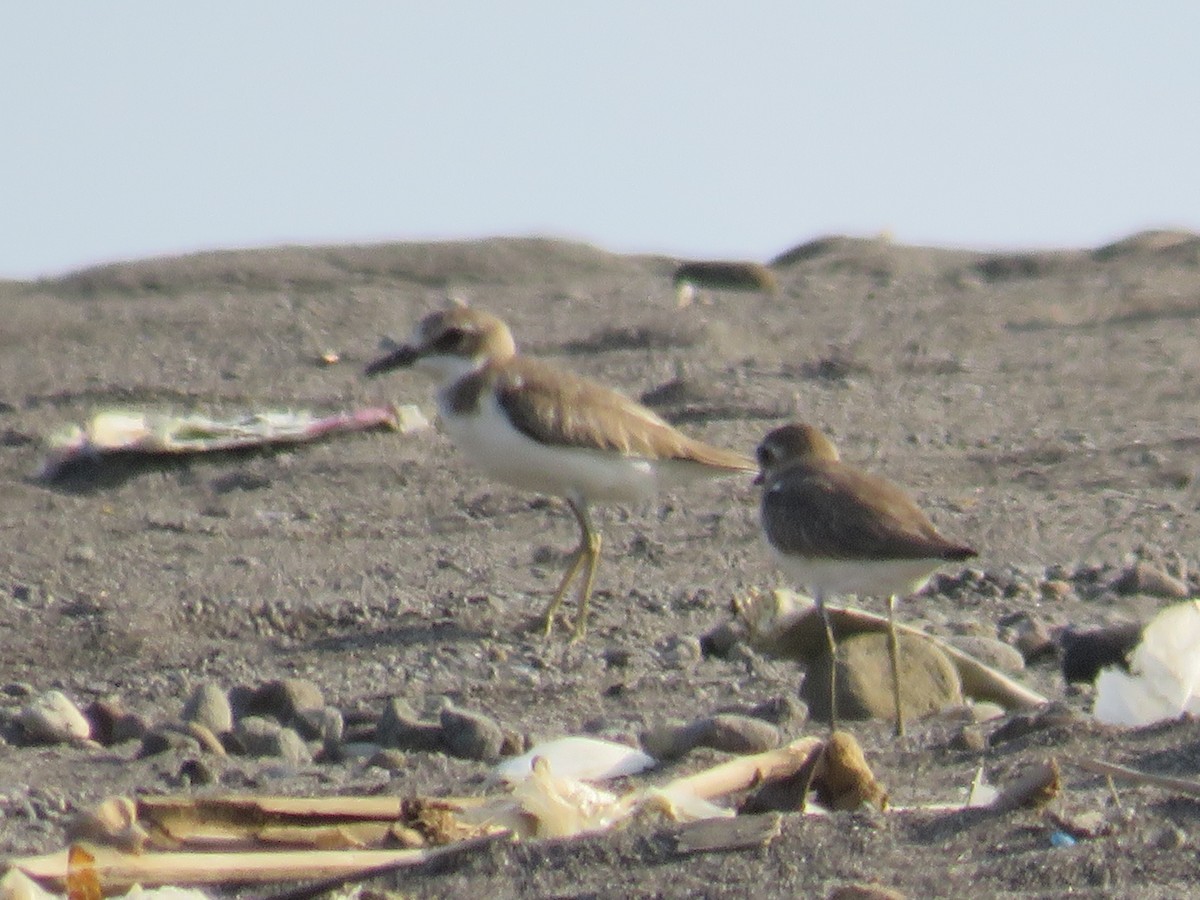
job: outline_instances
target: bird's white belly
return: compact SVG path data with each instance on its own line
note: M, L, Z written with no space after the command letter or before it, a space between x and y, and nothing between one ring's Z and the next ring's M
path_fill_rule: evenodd
M785 555L772 547L771 551L779 567L799 584L814 592L826 595L851 594L867 597L907 596L921 589L943 561L935 559L901 560L844 560L809 558Z
M625 457L613 452L541 444L513 427L492 395L484 394L479 413L471 415L456 414L439 403L443 427L458 449L475 465L493 477L520 489L561 496L575 496L587 500L639 503L650 498L659 490L656 467L650 460L634 457Z

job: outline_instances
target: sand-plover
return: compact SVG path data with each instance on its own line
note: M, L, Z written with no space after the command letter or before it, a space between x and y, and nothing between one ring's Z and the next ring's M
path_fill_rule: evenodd
M760 472L756 482L762 485L761 525L776 561L785 572L812 591L823 620L830 651L831 727L836 728L834 666L835 641L825 601L831 593L888 597L889 639L897 735L904 733L894 609L896 599L920 590L940 564L972 558L977 552L968 545L942 536L912 498L896 484L843 463L833 442L810 424L790 424L771 431L756 449Z
M400 367L416 367L442 380L436 399L444 429L461 452L486 473L517 488L563 497L577 519L582 538L544 615L547 636L570 582L584 569L572 639L582 638L602 542L589 517L588 504L599 501L636 503L701 476L755 471L750 457L710 445L684 435L647 408L606 387L550 365L518 354L511 331L500 318L478 309L456 306L427 315L418 323L410 341L368 365L365 374L374 375Z

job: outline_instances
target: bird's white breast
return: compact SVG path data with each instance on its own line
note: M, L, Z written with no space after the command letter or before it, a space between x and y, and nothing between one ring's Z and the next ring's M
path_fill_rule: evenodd
M575 496L587 500L638 503L651 498L658 491L659 481L655 463L645 459L592 449L542 444L512 426L492 391L486 391L481 398L478 412L461 413L450 410L444 390L439 396L439 409L444 429L459 450L475 465L493 477L518 488L560 496Z
M852 594L867 597L907 596L921 589L943 561L938 559L896 560L856 560L826 559L784 554L771 545L771 552L780 568L799 584L824 595Z

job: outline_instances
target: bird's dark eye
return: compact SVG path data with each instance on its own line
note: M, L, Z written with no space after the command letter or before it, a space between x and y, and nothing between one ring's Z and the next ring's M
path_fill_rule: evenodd
M756 451L756 458L760 467L765 467L771 462L772 456L771 451L764 445L760 445Z
M432 348L441 352L446 352L451 351L460 346L466 332L460 328L448 328L439 335L432 343Z

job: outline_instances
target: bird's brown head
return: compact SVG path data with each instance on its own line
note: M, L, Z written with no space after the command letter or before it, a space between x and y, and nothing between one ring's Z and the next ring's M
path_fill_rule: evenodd
M418 322L409 341L369 364L365 370L365 375L372 376L397 368L415 366L429 369L435 374L454 374L477 367L487 360L503 361L515 355L515 342L508 327L501 319L487 312L461 305L455 306L429 314Z
M804 423L792 423L775 429L766 435L757 448L756 457L760 470L754 484L762 484L773 475L796 463L815 460L836 461L840 458L835 444L814 426Z

